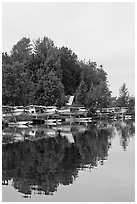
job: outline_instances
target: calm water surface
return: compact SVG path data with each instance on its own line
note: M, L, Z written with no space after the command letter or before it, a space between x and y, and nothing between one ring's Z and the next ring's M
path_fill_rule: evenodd
M81 202L91 201L116 202L131 202L135 200L135 126L133 121L117 121L113 122L97 121L89 125L83 124L63 124L56 126L39 126L28 128L7 128L3 129L2 166L2 198L3 202L13 202L17 201L30 202L60 202Z

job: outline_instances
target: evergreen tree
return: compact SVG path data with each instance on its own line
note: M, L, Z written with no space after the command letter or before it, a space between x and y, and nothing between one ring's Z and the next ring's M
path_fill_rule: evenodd
M129 93L125 83L121 86L121 87L119 91L120 92L119 96L117 100L117 105L121 107L123 107L128 106L129 100Z

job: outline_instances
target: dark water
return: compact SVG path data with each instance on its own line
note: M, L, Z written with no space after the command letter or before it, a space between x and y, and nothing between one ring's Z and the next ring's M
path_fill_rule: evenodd
M117 121L113 122L97 121L88 125L84 124L63 124L56 126L40 126L28 128L7 128L3 129L2 166L2 201L5 202L22 202L45 202L57 202L61 201L66 202L102 201L117 202L117 201L130 202L135 200L135 124L131 121Z

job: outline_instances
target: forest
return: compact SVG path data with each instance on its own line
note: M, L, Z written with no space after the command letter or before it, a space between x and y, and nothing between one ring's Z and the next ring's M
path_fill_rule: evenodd
M134 112L135 100L134 96L130 96L127 88L125 82L119 90L119 97L113 97L108 83L107 74L104 69L103 65L97 65L97 63L90 60L87 62L84 60L79 61L77 56L72 50L68 48L63 46L60 48L54 45L54 43L49 37L39 38L32 41L28 38L24 37L14 45L10 53L4 52L2 54L2 105L18 105L25 106L31 104L48 106L49 105L55 105L58 107L64 106L67 100L69 95L74 95L74 104L84 106L89 109L93 111L99 108L117 106L125 106L129 107L130 112Z

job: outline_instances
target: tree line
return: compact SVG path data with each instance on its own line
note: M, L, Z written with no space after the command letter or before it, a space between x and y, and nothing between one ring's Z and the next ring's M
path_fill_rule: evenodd
M104 69L102 65L98 66L97 63L90 60L87 62L83 61L79 61L77 55L70 49L64 46L60 48L56 47L51 39L47 37L41 39L39 38L35 40L31 43L29 38L24 37L14 45L10 53L4 52L2 54L2 101L3 105L27 105L31 104L42 105L55 105L59 107L63 106L67 100L66 96L71 95L75 96L74 104L85 106L93 111L98 108L107 107L114 105L126 106L134 103L134 97L130 97L127 89L125 83L122 91L121 89L121 94L118 99L112 98L107 79L107 74Z

